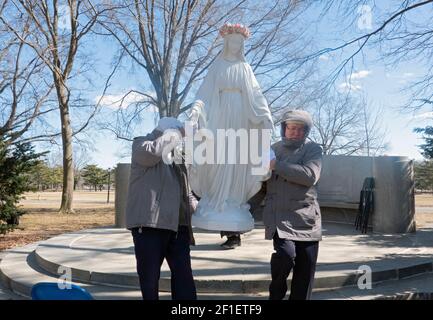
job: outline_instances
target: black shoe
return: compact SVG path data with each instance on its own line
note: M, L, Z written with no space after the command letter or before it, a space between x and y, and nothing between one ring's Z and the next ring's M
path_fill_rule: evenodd
M224 249L234 249L237 247L241 246L241 240L240 236L229 236L226 242L225 242L220 246Z

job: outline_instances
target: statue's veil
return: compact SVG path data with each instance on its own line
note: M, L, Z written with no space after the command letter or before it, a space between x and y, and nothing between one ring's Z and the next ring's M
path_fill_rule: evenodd
M242 38L241 47L241 48L238 54L238 59L243 62L246 62L245 53L244 55L245 50L244 46L245 38L240 34L238 35ZM218 56L218 59L222 59L226 57L227 55L228 45L228 41L229 41L227 37L224 37L224 45L223 49Z

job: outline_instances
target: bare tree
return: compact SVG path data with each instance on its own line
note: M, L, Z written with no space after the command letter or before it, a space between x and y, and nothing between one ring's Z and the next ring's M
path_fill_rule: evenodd
M101 33L111 37L118 43L120 50L135 67L134 71L143 74L143 84L142 89L130 91L120 100L119 105L131 94L142 96L133 106L133 112L124 108L119 108L117 118L119 125L115 126L111 123L105 126L119 137L129 135L123 131L135 122L146 109L156 107L160 116L177 116L190 108L193 97L191 92L205 75L207 69L222 48L222 39L218 37L218 30L226 22L239 22L249 26L253 36L246 42L246 56L259 80L271 107L280 108L287 106L297 97L305 96L304 80L312 73L311 65L303 64L304 51L308 45L308 37L302 33L304 27L296 21L308 5L305 1L271 1L243 0L239 1L217 0L196 1L192 0L168 0L124 1L119 0L112 3L118 8L112 11L99 22L102 29Z
M55 90L60 117L63 154L63 186L60 212L68 213L73 211L72 207L74 178L73 155L73 137L85 129L96 114L98 105L90 105L91 110L87 109L86 118L80 126L73 128L71 121L71 106L82 102L78 94L77 102L73 100L71 77L77 76L89 70L89 65L84 57L79 58L78 52L84 38L89 35L100 15L104 13L104 9L100 9L87 0L68 0L65 5L59 5L58 1L16 0L10 0L14 7L9 11L9 16L15 19L0 18L4 25L21 41L32 49L50 72ZM22 26L21 20L29 18L31 22L29 29L30 33L28 37L23 37L20 31ZM65 24L61 23L61 19L66 19ZM77 68L78 61L82 63Z
M379 154L385 150L386 146L385 140L386 130L382 125L380 115L380 110L372 111L364 99L358 99L348 94L333 93L322 97L307 107L314 114L314 129L311 134L310 138L322 146L324 154L359 155L375 156Z
M348 40L341 39L341 44L336 46L322 49L308 55L307 59L314 59L322 55L333 53L340 53L343 57L330 74L327 84L331 86L342 72L353 69L356 62L355 59L363 54L366 49L372 49L379 52L381 61L387 65L394 67L405 61L415 61L426 66L424 74L401 89L411 93L408 101L401 106L405 110L412 110L433 104L433 54L431 49L433 45L433 0L410 0L398 1L391 3L371 0L341 1L329 0L319 3L322 7L322 17L331 12L334 19L338 19L343 30L355 30L355 34L363 33ZM359 25L366 16L370 21L372 26L366 26L365 30L360 30Z
M91 160L91 158L87 152L87 150L81 146L80 148L76 147L74 149L74 154L75 158L74 163L74 190L76 190L79 182L81 178L81 174L83 169L86 165L88 165Z
M31 127L34 126L36 119L45 115L56 109L50 100L50 95L54 87L52 84L47 84L44 80L45 75L43 63L40 58L27 49L26 43L20 39L27 39L30 35L29 31L30 25L29 19L23 20L23 27L19 37L17 37L3 26L0 27L0 42L1 40L0 54L0 135L3 141L7 146L18 142L29 141L33 140L33 136L26 135ZM1 17L7 4L6 0L0 7L0 15Z
M380 108L374 108L364 99L361 100L362 112L362 117L361 117L363 124L363 138L365 141L365 148L362 154L369 156L375 156L383 154L388 148L388 143L386 140L387 129L384 125L382 115L384 111Z

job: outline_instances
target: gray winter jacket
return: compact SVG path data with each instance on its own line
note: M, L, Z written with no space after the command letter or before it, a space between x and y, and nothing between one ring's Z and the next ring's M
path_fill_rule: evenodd
M169 142L160 131L154 130L153 132L143 137L138 137L134 139L132 147L131 169L126 211L126 224L128 229L139 227L148 227L172 230L177 232L179 223L179 217L180 209L183 200L185 210L181 211L185 213L185 219L190 230L191 244L194 244L194 240L191 227L191 216L196 206L197 202L190 189L186 174L186 170L183 165L171 165L165 164L162 160L162 152ZM185 188L183 193L181 188Z
M271 146L276 155L276 165L271 177L267 182L267 189L263 214L265 229L265 238L270 240L276 231L280 237L296 241L318 241L322 240L321 215L320 208L317 199L316 185L320 177L322 161L322 148L316 143L309 141L294 142L284 138ZM301 111L287 114L285 120L293 118L300 120L304 115ZM307 119L303 122L307 124L306 137L310 130L311 120Z

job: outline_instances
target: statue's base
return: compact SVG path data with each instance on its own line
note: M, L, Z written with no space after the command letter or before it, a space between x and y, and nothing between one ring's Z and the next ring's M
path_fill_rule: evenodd
M247 204L237 208L235 207L228 208L222 211L218 211L205 205L200 201L196 211L192 216L192 226L202 229L216 231L222 231L245 232L251 231L254 227L254 220L249 210L249 205Z

